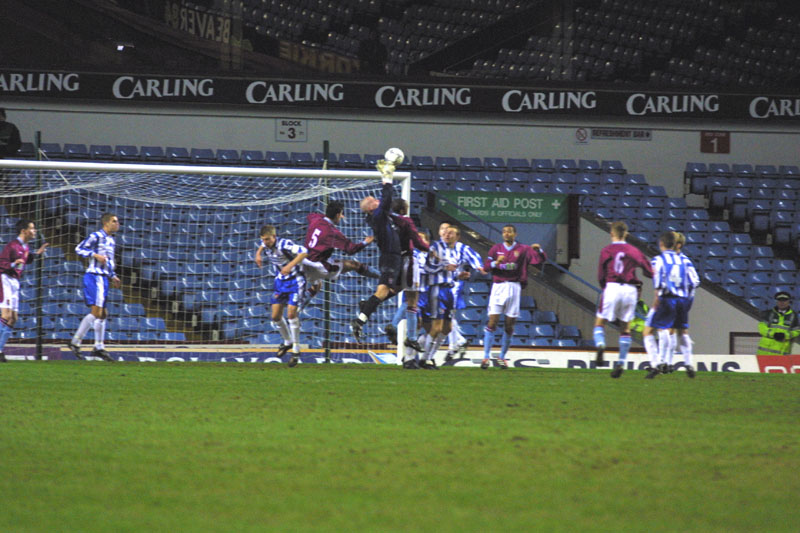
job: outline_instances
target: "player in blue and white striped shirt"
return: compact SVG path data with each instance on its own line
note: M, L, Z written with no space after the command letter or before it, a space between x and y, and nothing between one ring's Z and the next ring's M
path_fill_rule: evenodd
M652 259L655 298L652 306L655 310L651 320L652 327L658 331L658 358L665 367L669 351L673 349L671 331L677 330L680 346L688 363L686 367L688 377L694 377L694 371L691 365L691 340L688 334L688 315L694 293L701 281L690 259L675 251L676 234L670 230L662 234L658 242L662 253ZM647 377L651 379L660 372L654 365ZM650 354L652 361L654 354Z
M271 312L272 326L280 332L283 342L278 348L277 357L281 357L291 349L291 356L287 366L294 367L299 361L299 340L300 324L298 307L304 292L306 280L300 265L308 254L308 249L285 238L277 238L276 229L273 225L263 225L260 231L261 240L255 256L255 262L260 267L264 266L264 258L275 268L274 291L271 300ZM288 321L284 316L284 308L288 308L287 313Z
M451 323L452 313L455 306L455 295L452 289L458 279L468 279L470 275L469 267L484 273L481 256L467 245L459 241L460 231L458 227L451 225L445 230L443 239L432 244L428 259L428 263L431 268L428 275L428 306L432 321L430 330L425 342L424 361L431 361L434 355L451 330Z
M121 282L115 273L115 240L113 236L121 227L117 216L108 212L102 216L100 221L102 229L92 233L76 247L75 251L81 257L89 259L83 280L84 298L86 304L91 310L82 320L76 332L68 345L77 359L83 359L80 349L80 343L90 328L94 328L95 338L94 348L91 355L109 361L113 360L105 349L104 340L108 314L106 306L109 284L115 288L121 287Z

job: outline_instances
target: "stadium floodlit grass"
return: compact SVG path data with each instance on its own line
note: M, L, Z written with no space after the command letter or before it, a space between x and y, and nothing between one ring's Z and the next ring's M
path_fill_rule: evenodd
M800 520L796 497L800 490L800 447L798 433L800 385L797 376L701 373L692 381L682 372L645 381L643 372L626 372L620 380L609 379L607 371L517 369L414 371L371 365L301 365L293 370L277 364L186 364L67 362L17 362L0 365L0 531L145 531L365 530L510 531L797 531Z

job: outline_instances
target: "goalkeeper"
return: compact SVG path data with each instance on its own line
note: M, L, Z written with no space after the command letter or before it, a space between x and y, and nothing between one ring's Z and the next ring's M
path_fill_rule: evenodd
M362 338L363 327L373 313L382 302L398 293L402 288L403 259L400 233L396 221L391 212L393 191L393 175L395 167L391 163L381 160L376 164L382 176L383 184L380 201L371 195L361 200L360 209L367 214L366 221L372 229L374 237L379 249L379 268L380 274L378 287L373 295L361 305L359 315L351 321L351 326L355 339L360 342Z

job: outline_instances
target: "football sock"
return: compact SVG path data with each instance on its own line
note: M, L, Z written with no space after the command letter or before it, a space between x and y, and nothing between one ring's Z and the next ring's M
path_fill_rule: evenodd
M295 318L288 318L288 324L290 333L291 343L296 346L299 342L300 332L300 321L299 317Z
M678 345L678 340L677 333L673 333L671 336L670 350L668 352L668 357L666 363L671 365L673 362L675 351Z
M364 304L358 316L358 320L363 323L366 323L373 312L375 311L382 301L373 294Z
M685 333L680 336L680 346L684 359L684 363L687 367L692 364L693 345L692 347L693 342L690 337L688 333Z
M406 315L406 319L407 331L406 338L412 340L417 338L418 332L418 325L417 306L407 307L405 315Z
M491 351L494 340L495 330L487 327L484 330L484 359L489 359L491 356Z
M604 328L600 326L596 326L593 331L593 336L594 342L596 347L605 347L605 343Z
M402 319L407 316L408 308L404 305L400 305L396 310L391 322L392 325L396 328Z
M513 332L509 334L508 332L504 330L501 341L500 359L505 359L508 350L511 344L513 337Z
M426 360L431 360L442 344L446 340L446 335L442 333L439 333L436 338L431 344L430 349L426 352L425 357Z
M659 357L659 364L666 364L666 360L668 355L671 343L672 337L668 330L658 330L659 340L659 345L658 349Z
M85 336L89 329L93 327L96 318L93 314L89 313L82 320L80 324L78 329L74 335L72 341L73 344L79 345L81 341Z
M288 324L283 316L279 321L272 321L271 324L273 328L277 330L280 334L285 344L289 344L292 342L291 335L289 329Z
M95 342L94 347L96 350L100 350L104 349L104 341L107 319L96 319L93 324L95 335Z
M2 352L8 340L12 334L13 329L7 324L5 320L0 319L0 352Z
M658 362L658 346L654 335L648 335L644 337L644 345L647 353L650 359L651 366L653 367L657 366Z
M624 365L626 361L632 341L631 336L629 335L621 334L619 340L619 364Z

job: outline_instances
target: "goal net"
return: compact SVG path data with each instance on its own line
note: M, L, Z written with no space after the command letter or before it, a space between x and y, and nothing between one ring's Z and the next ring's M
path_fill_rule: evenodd
M19 317L13 339L34 339L40 336L47 342L69 340L87 311L81 291L84 265L75 252L76 245L99 227L103 213L117 214L122 226L116 236L116 270L123 283L121 290L109 290L109 323L105 339L110 343L169 343L279 345L282 337L270 324L270 299L273 293L274 268L268 264L259 269L254 260L262 225L273 224L279 236L304 245L308 213L323 213L329 200L344 201L345 217L338 227L351 241L359 242L372 233L358 207L365 195L380 196L381 183L378 171L286 169L20 161L0 160L0 223L4 245L15 237L15 224L21 217L35 221L41 236L30 245L33 251L46 241L51 244L39 269L28 270L22 280ZM359 302L373 294L377 281L351 272L323 284L323 288L301 312L301 345L313 348L382 348L388 339L382 334L396 307L387 303L373 316L365 331L365 342L358 344L352 336L348 322L356 316ZM374 243L350 257L337 250L332 258L351 258L378 270L378 251ZM395 173L395 194L410 199L410 173Z

